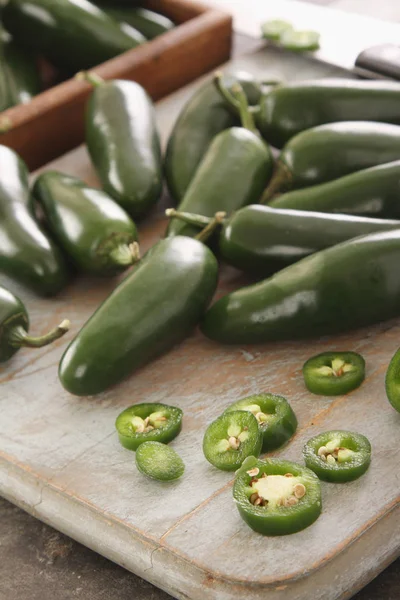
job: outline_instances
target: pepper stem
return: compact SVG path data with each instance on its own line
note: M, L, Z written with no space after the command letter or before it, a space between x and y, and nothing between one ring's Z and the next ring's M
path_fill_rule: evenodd
M290 189L291 179L291 172L289 168L282 162L278 162L275 172L272 178L264 192L259 202L261 204L268 204L275 196L285 192Z
M205 227L210 224L213 220L213 218L207 217L202 215L178 211L174 208L166 209L165 214L168 218L176 218L184 222L197 227L201 228Z
M209 238L214 232L217 227L222 224L226 216L226 212L221 212L216 213L214 217L206 227L195 236L195 239L202 242L206 242Z
M232 94L235 99L238 103L239 109L239 113L242 126L243 127L253 132L257 132L253 116L249 110L249 106L246 95L244 91L242 86L237 81L232 87Z
M20 325L11 328L7 333L8 340L10 345L17 348L22 347L39 348L47 345L62 337L66 333L70 330L70 320L63 320L60 325L43 336L35 337L30 336L24 328Z
M217 71L214 73L214 77L213 81L215 86L220 94L225 100L230 108L238 115L241 116L241 112L240 103L231 92L224 82L223 75L222 71ZM246 99L247 107L247 111L252 115L256 115L261 111L259 104L252 106L248 105L246 96L244 92L243 92ZM236 79L236 84L241 87L240 83Z
M129 266L134 264L140 260L140 254L138 242L134 242L129 244L121 244L112 250L110 252L109 256L113 263L121 265Z
M104 80L100 76L93 72L81 71L76 74L75 77L78 81L84 81L88 83L89 83L95 87L97 87L103 83L104 83Z

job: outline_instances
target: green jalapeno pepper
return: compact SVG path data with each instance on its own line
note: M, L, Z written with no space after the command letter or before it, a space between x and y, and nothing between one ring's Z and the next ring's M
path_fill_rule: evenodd
M400 315L400 273L398 266L400 259L400 230L387 231L359 237L314 254L286 268L265 280L229 294L216 302L206 314L201 325L202 332L208 337L223 343L251 343L287 339L303 338L331 334L382 321Z
M288 142L281 151L275 172L261 202L268 203L276 194L333 180L344 175L370 167L390 162L398 159L400 151L400 126L383 123L356 121L350 121L321 125L299 133Z
M218 275L217 261L211 251L199 240L179 236L160 241L148 251L135 269L118 286L92 316L66 350L60 362L59 375L62 385L70 392L77 395L91 395L99 393L120 381L136 369L167 350L180 341L196 326L215 292Z
M346 394L360 386L365 377L365 361L362 356L354 352L324 352L308 359L303 366L303 375L306 387L311 393L328 396L332 396Z
M181 112L173 128L168 141L164 162L165 175L170 195L178 203L182 200L202 159L214 138L221 132L238 124L240 120L229 107L215 86L214 82L210 81L202 86L189 100ZM233 75L224 75L224 84L228 89L236 81L242 85L250 104L256 104L260 98L260 86L249 73L241 72Z
M0 272L30 288L41 295L48 296L56 294L67 285L69 277L66 265L63 258L57 247L48 239L31 214L28 172L26 165L14 151L0 144Z
M319 125L335 122L346 121L370 121L400 124L400 87L397 82L381 80L377 81L337 78L325 78L320 80L301 81L276 87L263 97L260 104L260 111L257 117L257 125L264 138L276 148L280 148L296 135L301 132Z
M138 84L132 81L117 80L105 82L93 75L83 73L83 76L95 86L88 103L86 113L86 141L90 156L105 191L134 218L144 216L160 198L162 190L162 173L160 144L155 122L154 110L151 100L144 89Z
M131 406L120 413L117 418L115 424L118 434L120 443L126 448L130 450L136 450L141 443L148 441L155 441L163 443L167 443L171 441L179 434L182 424L182 410L178 408L158 403L144 403Z
M273 160L270 150L255 132L252 118L249 112L246 97L242 88L238 85L232 89L240 104L242 127L234 127L226 130L216 136L206 152L179 206L180 211L194 212L206 216L212 217L217 210L229 213L245 205L259 200L272 174ZM186 235L191 236L196 234L197 228L177 219L171 219L167 231L167 236L180 235ZM223 85L221 76L217 76L219 84Z
M156 441L146 441L138 447L136 454L136 464L139 471L143 474L153 479L161 481L172 481L181 477L184 472L185 466L179 455L170 447Z
M354 216L285 209L259 205L250 205L239 210L224 220L218 242L220 255L228 263L246 272L269 275L313 253L361 235L381 231L387 231L400 228L400 220L378 219ZM166 214L183 220L195 226L202 227L212 220L200 215L181 213L173 209L167 209Z
M297 428L297 419L289 403L284 397L272 394L263 393L250 396L233 403L225 412L229 412L241 410L251 412L256 418L263 437L262 451L265 452L278 448L287 442L295 432Z
M340 483L355 480L365 473L370 464L371 456L371 447L370 443L366 437L360 434L347 431L337 430L322 433L312 438L305 444L303 452L305 462L308 468L312 470L320 479L331 482Z
M12 35L16 42L29 47L43 54L58 66L72 72L93 67L137 46L146 40L136 29L126 27L123 32L118 23L93 4L84 0L77 2L73 0L9 0L3 11L2 16L5 27Z
M333 181L285 193L273 199L268 205L274 208L289 208L304 211L314 211L351 214L355 215L396 219L400 217L400 205L398 192L400 185L400 160L368 168L339 178Z
M61 324L53 330L43 336L37 337L33 337L28 334L29 326L29 319L26 309L21 300L4 287L0 286L0 363L9 360L21 347L34 348L39 348L49 344L62 336L69 330L70 324L68 320L63 320Z
M126 7L101 5L101 8L110 16L115 20L121 23L125 23L139 31L146 39L152 39L174 28L174 23L168 18L154 11L138 7Z
M72 260L78 269L95 274L114 274L122 271L135 262L135 247L131 244L138 239L135 225L126 212L102 191L88 186L80 180L56 171L47 171L39 176L34 185L33 193L43 210L49 229L57 241Z
M397 411L400 412L400 350L397 351L392 358L386 373L385 382L386 392L388 400Z
M253 457L248 457L237 473L233 489L233 497L241 517L253 530L264 535L274 536L292 534L308 527L320 516L322 508L320 484L318 478L312 471L293 462L283 460L269 459L265 461L257 460Z
M207 461L219 469L227 471L232 471L238 469L241 465L246 457L253 455L258 456L261 452L263 441L263 435L256 418L250 411L240 410L234 410L224 413L209 425L205 433L203 441L203 452Z

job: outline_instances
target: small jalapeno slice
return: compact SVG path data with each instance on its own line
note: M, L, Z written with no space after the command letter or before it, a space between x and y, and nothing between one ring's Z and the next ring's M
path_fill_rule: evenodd
M229 412L225 412L208 426L203 439L203 451L206 458L210 463L221 470L232 471L238 469L241 465L245 458L251 455L257 456L260 454L262 446L262 434L255 416L250 412L239 410Z
M297 419L288 401L284 397L268 393L263 393L250 396L239 400L227 408L225 412L229 412L239 410L251 412L256 418L263 437L262 451L265 452L278 448L287 442L295 432L297 428Z
M136 453L136 464L139 471L143 474L153 479L160 481L170 481L178 479L184 472L185 466L180 456L170 447L162 443L154 441L146 441L139 446Z
M301 31L287 28L282 33L279 39L282 46L286 49L294 51L311 51L319 49L320 34L316 31L310 30Z
M253 457L249 457L237 472L233 489L233 497L241 517L253 530L265 535L285 535L297 532L309 526L320 516L322 508L320 484L317 476L310 470L294 462L276 459L258 460Z
M163 443L167 443L174 439L179 433L181 429L183 413L181 409L163 404L157 403L142 403L130 407L121 412L118 416L115 423L119 438L120 443L126 448L130 450L136 450L143 442L150 441L157 441Z
M322 480L339 483L355 480L365 473L370 464L371 456L371 446L369 440L364 436L360 434L352 432L340 430L332 430L320 434L310 439L305 445L303 450L303 454L306 465L311 470Z
M303 374L306 387L312 393L320 395L332 396L346 394L360 386L365 377L365 361L362 356L354 352L326 352L317 355L307 360L303 367Z
M291 23L287 21L278 19L274 19L264 22L261 26L262 36L266 39L275 41L279 41L281 37L284 32L289 30L293 30L293 27Z
M388 368L386 373L385 384L387 397L394 409L400 412L400 348L394 355L391 360Z

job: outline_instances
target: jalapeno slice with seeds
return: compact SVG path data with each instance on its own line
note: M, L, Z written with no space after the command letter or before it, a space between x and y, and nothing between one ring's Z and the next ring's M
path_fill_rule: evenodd
M354 352L326 352L317 355L307 360L303 367L303 374L306 387L312 393L320 395L332 396L346 394L360 386L365 377L365 362L362 356Z
M238 410L251 412L256 418L263 437L262 451L265 452L278 448L287 442L295 432L297 428L297 419L288 401L282 396L266 393L249 396L236 402L227 408L225 412L230 412Z
M139 471L143 474L153 479L160 481L170 481L178 479L184 472L185 466L180 456L170 447L162 443L155 441L148 441L141 444L138 448L136 454L136 464Z
M394 409L400 412L400 348L394 355L391 360L388 368L386 374L385 381L385 385L387 397Z
M241 465L245 458L251 455L258 456L261 451L263 437L256 418L251 412L240 410L229 412L225 412L208 426L203 439L203 451L206 458L210 463L221 470L232 471L238 469Z
M136 450L143 442L150 441L157 441L163 443L167 443L174 439L179 433L181 429L183 413L181 409L163 404L157 403L142 403L130 407L121 412L118 416L115 423L119 438L120 443L126 448L130 450Z
M303 450L303 454L306 465L310 469L322 480L338 483L355 480L365 473L370 464L371 456L371 447L370 443L366 437L357 433L341 430L334 430L322 433L310 439L305 445Z
M309 526L320 516L322 510L320 483L316 475L307 468L293 462L275 459L257 460L253 457L248 457L237 473L233 489L233 497L241 517L253 530L265 535L285 535L297 532Z

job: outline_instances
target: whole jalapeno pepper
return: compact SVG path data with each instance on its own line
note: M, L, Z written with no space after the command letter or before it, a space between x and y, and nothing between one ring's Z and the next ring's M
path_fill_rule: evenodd
M293 189L306 187L333 180L339 177L370 167L390 162L398 159L400 152L400 126L391 124L359 121L350 121L321 125L302 132L293 137L283 148L280 154L275 172L263 197L261 203L267 203L277 194Z
M78 269L94 274L105 275L119 273L135 262L135 248L133 244L137 239L137 231L135 225L126 212L102 191L88 186L81 180L56 171L48 171L38 176L33 189L33 195L42 208L50 232Z
M293 435L297 428L297 419L288 401L284 397L273 394L264 393L250 396L235 402L228 407L225 412L230 412L240 410L251 412L256 418L263 437L262 451L265 452L271 451L285 444Z
M174 28L174 23L168 18L154 11L139 7L134 7L110 6L101 4L101 8L111 17L122 24L127 24L137 30L147 39L152 39Z
M58 249L46 236L33 217L31 212L28 173L26 165L14 151L0 144L0 272L30 288L41 295L50 296L55 294L65 287L69 279L68 270L63 257Z
M3 11L2 16L5 28L11 33L16 42L31 48L43 54L57 66L72 72L93 67L137 46L145 41L145 37L131 27L127 27L122 31L120 25L99 8L85 0L76 1L72 0L9 0Z
M160 481L172 481L178 479L183 475L185 468L183 461L174 449L159 442L155 441L146 441L138 447L136 454L136 466L141 473L153 479Z
M304 460L308 468L312 470L320 479L336 483L340 483L355 480L365 473L370 464L371 458L371 447L370 443L366 437L360 434L352 432L340 430L335 430L322 433L310 439L305 445L303 451Z
M252 343L286 339L305 338L336 333L379 322L400 315L400 273L398 266L400 259L400 230L365 235L316 253L286 268L267 279L229 294L216 302L205 315L201 325L202 332L208 337L223 343Z
M175 124L169 137L164 162L165 175L170 195L178 203L182 200L202 159L214 138L223 131L240 123L239 117L234 113L217 89L213 81L208 81L191 97L183 108ZM249 104L255 104L259 101L261 92L260 86L251 75L245 72L241 72L231 75L224 75L224 84L228 89L236 80L242 86L246 94Z
M145 90L138 83L123 80L103 81L96 76L84 73L83 76L95 86L89 100L86 111L86 142L91 159L105 191L134 218L144 217L160 198L162 190L162 171L160 142L156 127L153 105Z
M303 375L306 387L310 392L321 395L332 396L346 394L360 386L365 377L365 361L362 356L354 352L324 352L312 357L306 361L303 367Z
M173 440L180 432L182 425L182 410L178 408L159 403L144 403L131 406L120 413L117 418L115 424L121 445L130 450L136 450L141 443L148 441L155 441L163 443L167 443Z
M250 205L239 210L224 220L218 242L220 254L224 261L246 272L264 275L271 274L313 253L361 235L381 231L387 231L400 228L400 220L378 219L354 216L277 208L259 205ZM169 217L174 216L199 227L203 227L212 219L206 219L202 216L167 209L166 213Z
M297 190L290 191L274 198L268 205L272 207L285 209L289 208L304 211L315 211L326 212L395 219L400 218L400 205L398 192L400 185L400 159L392 162L361 170L344 176L332 181Z
M226 130L216 136L206 152L179 206L180 211L194 212L206 216L212 217L217 210L229 213L245 205L259 200L272 174L273 160L271 152L269 148L254 130L254 125L243 89L237 85L232 92L240 103L241 111L242 127L234 127ZM171 218L167 231L167 236L180 235L186 235L191 236L196 234L197 228L176 219ZM218 84L223 85L221 76L217 76Z
M59 377L64 388L76 395L91 395L99 393L120 381L133 371L169 349L184 338L199 321L215 291L218 277L218 266L214 254L199 240L179 236L162 240L150 249L134 270L119 285L96 311L67 348L60 362Z
M385 385L387 397L394 409L400 412L400 382L399 384L400 376L400 350L397 350L391 360L386 373L385 381Z
M37 337L33 337L28 334L29 324L29 319L26 309L21 300L4 287L0 286L0 363L9 360L21 347L34 348L39 348L49 344L61 337L69 330L70 324L68 320L63 320L61 324L53 330L43 336Z
M237 472L233 489L233 497L241 517L253 530L264 535L274 536L292 534L308 527L320 516L322 508L320 483L317 476L309 469L290 461L274 459L258 460L253 457L248 457Z
M369 121L382 122L400 125L400 87L397 82L380 80L376 81L337 78L325 78L320 80L300 81L285 85L277 86L262 98L259 112L257 116L257 125L264 138L272 145L277 148L282 148L292 137L305 130L324 124L343 121Z

